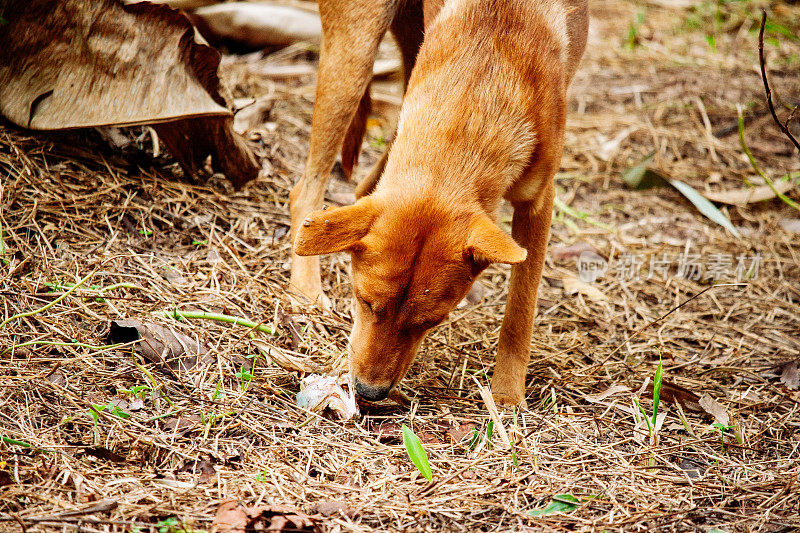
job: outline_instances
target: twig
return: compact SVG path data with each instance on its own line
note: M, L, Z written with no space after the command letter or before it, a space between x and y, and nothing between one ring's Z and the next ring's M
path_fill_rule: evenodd
M768 105L769 109L774 121L785 135L789 138L796 148L800 151L800 144L791 133L785 125L781 123L776 114L772 100L772 93L768 82L765 65L763 41L766 19L766 11L762 8L762 18L759 33L759 56L760 68Z
M68 342L44 341L38 340L40 341L30 341L19 344L12 344L12 346L0 352L0 357L18 348L43 345L50 346L85 348L94 351L96 355L102 351L120 347L124 345L120 343L100 346L77 342Z
M640 328L636 330L621 343L602 361L589 371L587 375L592 375L607 362L617 353L621 350L621 348L645 330L664 319L685 305L709 291L718 287L735 286L746 286L746 283L726 283L710 286L691 297L674 307L664 314Z
M795 105L787 118L784 122L784 127L788 127L788 125L794 117L795 114L799 106Z
M38 309L13 315L0 323L0 329L10 322L16 319L33 316L50 308L61 302L91 278L97 271L97 268L82 279L78 281L75 285L62 295L48 304L45 305Z

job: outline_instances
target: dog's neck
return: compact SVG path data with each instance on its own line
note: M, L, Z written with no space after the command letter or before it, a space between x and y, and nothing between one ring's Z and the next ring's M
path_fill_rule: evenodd
M490 215L496 211L505 193L530 162L535 145L535 135L523 121L487 106L479 110L466 109L450 98L440 98L441 91L420 88L406 96L396 138L391 148L386 167L376 192L392 191L396 195L414 200L423 197L435 197L454 206L475 206Z

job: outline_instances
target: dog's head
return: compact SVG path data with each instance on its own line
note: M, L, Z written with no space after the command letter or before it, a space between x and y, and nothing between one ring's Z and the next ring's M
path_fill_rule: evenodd
M452 206L441 206L431 201L397 203L374 195L363 198L351 206L314 212L302 223L294 243L294 252L302 256L346 251L351 253L355 316L350 342L350 372L358 394L368 400L382 400L407 372L426 333L442 322L465 295L476 278L491 262L518 263L525 259L526 251L479 210L457 210Z

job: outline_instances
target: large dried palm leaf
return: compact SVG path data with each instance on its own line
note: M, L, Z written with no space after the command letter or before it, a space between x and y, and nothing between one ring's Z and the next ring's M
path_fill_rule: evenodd
M125 6L114 0L0 0L0 14L6 22L0 29L0 113L16 124L31 129L51 130L99 126L152 124L187 174L194 174L208 155L212 155L212 165L240 186L257 174L257 163L243 141L231 129L232 113L222 95L217 72L220 54L206 44L198 41L193 28L184 16L168 7L144 3Z

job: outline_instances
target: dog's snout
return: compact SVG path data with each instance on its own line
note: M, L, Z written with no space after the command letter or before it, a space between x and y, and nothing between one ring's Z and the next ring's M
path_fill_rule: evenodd
M371 386L357 380L356 378L355 383L355 390L358 395L368 401L379 401L385 399L388 395L391 387Z

